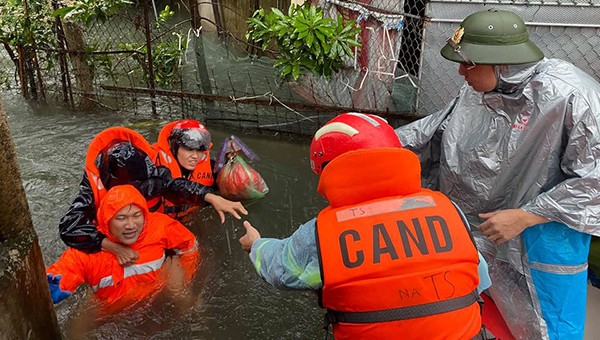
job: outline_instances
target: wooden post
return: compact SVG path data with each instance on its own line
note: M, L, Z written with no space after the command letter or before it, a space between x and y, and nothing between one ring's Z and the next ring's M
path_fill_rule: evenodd
M0 339L61 339L60 332L53 304L50 298L48 285L41 251L31 218L9 129L7 116L0 103L0 160L0 197L0 254Z

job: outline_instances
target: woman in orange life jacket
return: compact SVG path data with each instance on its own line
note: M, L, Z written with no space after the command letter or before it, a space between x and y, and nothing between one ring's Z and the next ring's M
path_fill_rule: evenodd
M59 225L60 235L63 241L69 246L88 253L94 253L104 249L116 254L121 265L128 265L137 259L137 253L130 248L120 246L107 239L96 227L96 209L107 190L117 185L130 184L137 188L148 201L150 211L161 210L161 196L178 204L201 206L207 203L212 204L222 217L225 211L239 219L239 215L248 213L239 202L225 201L213 193L213 189L182 178L173 178L168 167L154 165L157 155L145 138L133 130L122 127L111 127L97 134L88 147L84 174L80 186L79 192Z
M318 190L329 202L329 206L286 239L261 238L258 231L245 221L246 234L240 240L243 249L250 252L250 258L260 276L274 287L320 291L321 306L327 309L326 320L332 325L335 339L471 339L482 335L480 306L477 302L479 293L490 286L487 265L475 247L461 211L441 193L421 188L419 160L415 154L403 148L390 125L379 116L356 113L338 115L317 131L312 141L310 152L311 167L320 177ZM364 182L356 178L370 178Z
M212 146L211 137L209 132L203 124L195 120L189 119L185 119L168 123L160 131L157 143L152 146L157 153L157 164L165 166L170 169L173 178L185 178L206 187L216 190L215 180L216 176L213 173L214 163L210 156L210 150ZM165 212L176 216L185 212L190 208L189 205L177 205L165 198L164 202ZM216 195L215 200L222 201L216 203L235 205L241 207L241 203L231 201ZM218 210L222 223L224 220L224 214Z
M108 190L99 207L97 216L98 230L114 242L134 250L140 255L133 264L127 267L121 266L116 256L105 250L91 255L69 247L56 262L47 268L46 272L53 302L57 303L68 297L81 285L85 283L92 287L95 299L99 302L101 312L107 313L114 312L151 297L168 284L170 275L181 281L177 285L186 285L190 283L196 270L199 255L195 235L179 222L161 213L149 213L146 201L140 192L130 185L117 185ZM176 255L168 259L165 251ZM183 271L183 275L176 272L175 268ZM169 260L178 262L169 264Z

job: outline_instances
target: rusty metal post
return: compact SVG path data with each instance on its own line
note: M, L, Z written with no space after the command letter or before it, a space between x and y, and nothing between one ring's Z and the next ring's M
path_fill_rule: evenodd
M24 98L28 98L29 96L27 83L26 72L24 49L22 45L18 45L17 47L18 61L18 75L20 83L21 94Z
M156 93L154 92L155 88L154 68L152 55L151 32L150 24L149 19L149 6L148 2L152 0L145 0L143 2L145 34L146 38L147 59L148 71L148 86L151 91L150 95L151 99L152 115L155 116L157 115L156 106Z
M55 25L57 34L59 61L61 72L61 80L63 96L63 101L70 104L71 109L75 107L74 99L73 98L72 87L70 79L68 62L67 61L67 56L65 50L67 50L66 38L63 26L59 16L55 16ZM55 11L59 8L57 0L53 0L52 5Z
M41 250L38 243L38 239L33 226L17 162L16 156L9 129L7 116L0 103L0 169L0 226L0 339L60 339L61 335L49 291Z

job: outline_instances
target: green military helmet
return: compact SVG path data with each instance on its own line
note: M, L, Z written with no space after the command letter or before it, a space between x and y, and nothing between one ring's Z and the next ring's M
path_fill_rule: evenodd
M441 55L445 58L455 62L467 64L499 65L504 64L520 64L533 62L541 60L544 56L540 49L530 40L523 20L514 13L497 9L489 9L474 13L465 18L452 37L448 38L447 43L441 50Z

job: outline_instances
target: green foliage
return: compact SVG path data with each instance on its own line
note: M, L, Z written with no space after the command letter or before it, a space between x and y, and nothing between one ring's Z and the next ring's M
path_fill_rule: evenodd
M162 41L153 47L152 52L152 56L154 71L154 76L156 84L161 87L166 87L172 84L179 79L180 73L180 61L187 47L187 41L184 39L180 41L176 37L168 40ZM136 50L140 52L133 55L133 59L145 70L144 75L146 75L147 71L145 63L145 56L147 52L146 46L138 47L131 44L120 44L118 47L123 50Z
M170 6L166 5L164 9L159 13L157 20L154 24L154 28L159 28L165 25L170 18L172 18L175 13L175 12L170 9Z
M155 79L158 86L164 87L170 85L174 80L179 79L180 61L186 48L187 41L182 39L180 47L178 40L174 39L161 42L155 46L152 53Z
M46 47L51 47L55 46L54 31L54 23L51 14L52 10L48 1L40 0L31 0L27 1L27 10L29 17L25 16L24 0L2 0L0 3L0 42L6 43L13 47L31 45L34 40L37 46Z
M324 17L322 9L306 2L303 6L291 5L286 15L274 7L268 14L262 8L254 12L253 16L247 20L249 26L245 39L260 44L264 51L273 42L277 44L280 53L274 66L280 68L280 76L284 78L291 77L297 81L301 73L301 69L307 69L316 74L329 77L343 67L344 60L355 57L351 48L360 46L355 37L361 31L354 21L344 23L340 15L337 20Z
M94 21L105 22L107 21L109 17L117 13L123 6L132 4L132 2L127 0L73 0L69 6L59 8L52 14L55 16L59 16L65 20L73 22L81 22L88 26L92 25Z

